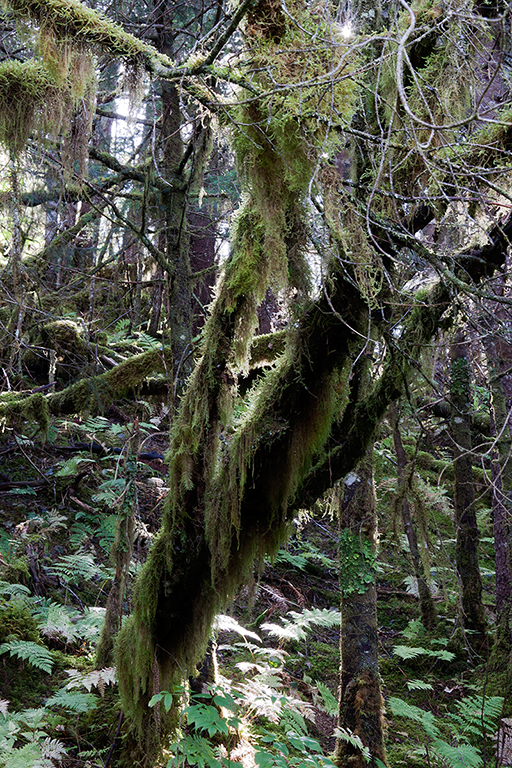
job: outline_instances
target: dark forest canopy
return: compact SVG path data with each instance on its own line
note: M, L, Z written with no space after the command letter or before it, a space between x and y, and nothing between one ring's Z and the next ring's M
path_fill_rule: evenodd
M363 460L389 407L403 396L412 397L421 361L441 330L457 326L467 314L497 316L511 304L506 282L511 216L510 5L502 2L345 2L341 4L252 0L236 3L115 2L100 11L76 0L7 0L0 20L0 139L3 149L0 351L3 378L0 415L7 425L28 419L47 432L54 417L103 413L134 393L165 394L172 416L168 461L170 490L159 532L134 588L133 611L118 635L116 655L124 714L151 755L159 738L160 717L147 707L152 696L190 674L205 651L214 616L252 573L255 560L277 550L297 509L310 507ZM127 320L133 339L112 341L112 325Z

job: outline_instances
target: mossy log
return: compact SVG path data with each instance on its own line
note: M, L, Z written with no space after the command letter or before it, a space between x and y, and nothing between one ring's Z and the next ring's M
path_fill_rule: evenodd
M57 393L46 395L40 392L28 395L15 392L5 394L0 397L0 418L7 419L19 418L36 420L43 433L47 431L51 415L56 416L85 413L102 413L114 402L135 392L145 379L152 374L159 373L171 374L172 370L172 355L170 349L159 348L135 356L102 374L83 379Z

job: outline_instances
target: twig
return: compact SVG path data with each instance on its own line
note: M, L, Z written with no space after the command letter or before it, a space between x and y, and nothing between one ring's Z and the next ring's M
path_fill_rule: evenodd
M117 727L115 735L108 754L105 760L104 764L104 768L107 768L110 762L116 743L117 739L119 735L123 719L124 714L122 709L119 715Z

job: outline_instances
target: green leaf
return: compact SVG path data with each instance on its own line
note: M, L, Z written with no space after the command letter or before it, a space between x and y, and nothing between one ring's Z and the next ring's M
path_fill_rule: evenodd
M263 751L259 752L255 752L254 759L256 765L260 768L272 768L275 764L274 757L270 753Z
M388 701L388 705L393 715L410 719L421 724L429 737L434 738L439 738L439 730L435 722L435 717L432 712L427 712L418 707L411 705L398 697L390 697Z
M324 683L320 681L316 681L316 686L322 698L324 707L327 713L332 716L337 716L338 712L338 702L337 700L329 689Z
M13 488L8 491L9 494L15 495L19 495L36 496L37 494L36 489L29 487L22 487L18 488Z
M440 739L435 739L430 746L431 750L452 768L481 768L483 761L478 749L472 745L463 743L455 747Z
M172 693L167 692L164 696L163 701L164 707L167 712L171 709L173 702L173 697Z
M77 555L66 555L59 558L58 562L48 569L49 572L59 576L61 579L70 584L75 584L85 580L92 580L100 577L104 577L104 572L91 555L83 554Z
M58 477L75 477L82 465L87 464L94 464L94 459L79 454L68 459L62 463L59 470L54 475Z
M360 750L364 759L369 760L371 756L368 748L363 743L360 737L347 728L338 727L334 729L334 734L337 738L341 739L355 748Z
M456 658L456 654L452 652L442 649L440 649L435 651L431 651L429 654L441 660L447 661L451 661Z

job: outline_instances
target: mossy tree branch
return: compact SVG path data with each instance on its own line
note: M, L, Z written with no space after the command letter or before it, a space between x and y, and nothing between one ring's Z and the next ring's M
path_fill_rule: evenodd
M131 358L105 373L78 381L61 392L45 395L40 392L26 396L22 393L9 393L0 398L0 418L5 419L19 418L32 419L38 422L43 433L48 429L50 416L60 416L81 413L101 413L112 403L135 392L145 379L153 373L166 373L171 381L172 367L172 355L170 350L160 348L147 351Z

